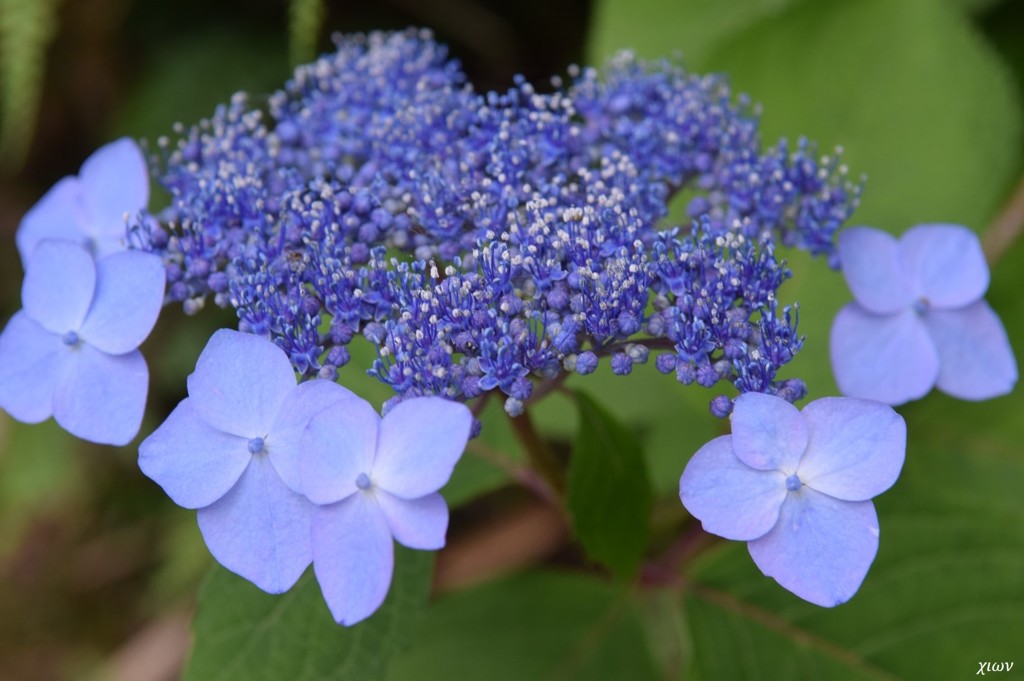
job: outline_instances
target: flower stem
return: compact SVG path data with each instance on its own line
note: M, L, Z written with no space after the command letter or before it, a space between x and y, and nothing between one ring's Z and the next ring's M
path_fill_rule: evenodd
M548 485L560 496L565 492L565 471L548 443L539 436L534 425L528 410L524 410L521 415L509 418L515 435L526 452L532 467L547 481Z
M985 254L990 265L995 263L1024 231L1024 177L1017 185L1009 199L1000 213L984 232L982 241Z

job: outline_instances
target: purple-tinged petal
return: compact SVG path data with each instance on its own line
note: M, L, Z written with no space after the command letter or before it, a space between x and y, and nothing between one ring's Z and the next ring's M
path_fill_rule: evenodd
M148 369L142 354L136 350L122 355L108 355L85 344L80 344L71 351L58 378L54 394L53 413L58 424L72 434L82 439L102 444L125 445L135 437L141 424L148 388Z
M472 422L472 414L465 405L438 397L418 397L403 401L390 410L381 423L376 456L371 477L377 485L397 496L408 499L415 499L437 491L447 482L468 441Z
M137 348L151 332L163 303L165 279L165 269L160 258L154 254L138 251L124 251L103 258L96 262L96 289L92 303L79 332L80 336L91 345L109 354L122 354Z
M184 399L172 412L164 422L139 445L139 466L143 473L161 486L174 502L186 508L202 508L215 502L228 492L246 469L253 456L247 448L248 439L222 432L205 423L195 412L191 399Z
M334 505L318 507L312 523L312 535L314 570L325 599L334 618L340 624L350 626L372 615L384 601L392 578L394 562L394 545L387 522L380 508L367 494L358 493Z
M292 587L312 560L311 537L311 519L316 507L303 497L290 490L279 478L266 454L254 456L236 484L217 502L198 511L198 524L208 548L219 563L269 593L282 593Z
M859 588L877 552L879 539L878 522L873 503L869 501L855 502L841 501L804 487L800 491L789 495L783 504L778 523L770 532L748 544L748 549L755 563L765 575L774 578L780 585L806 601L825 607L833 607L849 600Z
M438 492L416 499L405 499L392 495L381 489L375 489L373 494L383 513L391 533L398 542L409 548L424 550L436 550L444 547L449 517L447 505L443 497Z
M97 258L125 249L124 240L126 228L126 214L134 214L146 207L149 200L149 180L146 162L137 144L129 138L122 138L98 149L84 163L79 174L83 199L89 218L88 233L96 239Z
M21 310L14 315L0 335L0 406L17 420L29 423L38 423L52 416L54 392L67 349L60 337L48 331L30 319L26 312Z
M959 308L979 300L983 296L989 285L989 271L979 239L973 232L959 225L937 224L917 225L903 234L900 243L901 253L911 281L915 288L915 295L925 299L932 308L939 309Z
M833 322L830 339L830 351L833 370L840 391L845 395L879 401L893 406L924 396L934 385L939 373L939 356L924 323L918 315L911 310L888 316L878 316L865 311L855 303L850 303L840 310Z
M48 330L60 335L70 331L77 332L86 316L93 298L96 284L96 267L91 255L81 247L71 242L54 240L40 243L33 252L28 262L22 289L22 299L25 311L35 321Z
M281 405L296 385L295 374L285 353L268 339L228 329L222 329L215 332L199 357L196 368L187 381L189 395L194 401L194 408L201 418L214 427L225 432L249 438L266 436L278 415Z
M981 300L963 309L946 311L934 310L925 315L925 322L940 357L940 367L937 386L941 390L955 397L966 400L984 400L1010 393L1018 378L1017 364L1005 330L998 316L985 301Z
M907 276L904 264L900 257L899 243L893 236L883 231L866 227L853 227L841 231L838 241L838 249L843 274L854 297L865 309L877 314L890 314L908 307L913 301L913 287Z
M780 470L790 475L795 471L807 445L808 429L798 409L782 398L761 393L745 393L736 398L731 419L733 440L732 447L740 461L755 469L764 470Z
M330 504L344 499L357 491L357 478L362 474L370 477L379 433L380 417L370 405L361 398L338 400L317 413L310 421L301 439L299 448L302 453L300 462L302 491L312 502L319 504Z
M878 402L851 398L828 397L811 402L801 411L810 428L810 437L806 453L797 471L798 478L806 485L819 492L847 501L862 501L870 499L890 488L898 478L904 462L906 445L906 426L903 418L888 406Z
M302 459L310 454L301 448L302 437L313 416L336 402L361 400L350 391L333 381L314 379L300 384L291 391L284 402L266 440L266 447L275 468L282 479L294 492L302 493L301 468Z
M781 506L787 494L785 482L786 475L778 471L757 470L748 466L737 457L733 450L733 436L722 436L709 441L690 459L680 479L680 498L686 509L701 522L707 532L733 540L749 540L758 538L771 530L777 522Z
M23 265L27 264L37 245L43 240L52 239L71 241L86 247L88 239L85 232L85 215L81 195L81 185L76 177L68 176L58 182L25 214L16 234L16 241Z

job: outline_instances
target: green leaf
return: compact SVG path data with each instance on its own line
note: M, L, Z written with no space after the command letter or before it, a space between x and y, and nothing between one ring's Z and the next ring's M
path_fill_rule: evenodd
M289 592L278 596L266 594L245 580L218 566L214 568L200 588L197 614L194 623L195 645L184 681L225 681L235 679L278 681L285 678L291 681L365 681L384 678L392 656L408 645L416 630L427 600L432 572L433 554L396 547L395 574L385 603L372 617L350 628L342 627L333 621L310 569Z
M761 18L777 13L797 1L793 0L690 0L683 2L676 0L602 0L595 4L586 52L590 63L598 63L621 50L628 49L647 59L660 59L681 52L686 63L695 63L705 56L720 40L754 24Z
M602 563L621 576L628 576L636 569L646 550L650 527L650 491L643 460L641 446L636 436L616 421L612 415L583 393L576 392L579 415L579 431L573 448L568 471L567 505L576 535L590 558Z
M976 34L967 18L947 3L934 0L845 0L799 3L719 43L699 67L728 73L736 87L764 104L764 140L804 135L821 142L826 150L838 143L845 148L844 158L855 174L867 173L870 181L855 221L897 231L925 221L954 222L980 228L991 218L1013 181L1020 157L1022 112L1008 72L993 50Z
M496 681L605 681L644 681L658 678L632 603L622 588L582 575L550 573L528 573L447 596L432 605L416 644L393 662L388 681L449 681L457 679Z
M60 4L59 0L0 0L0 164L13 171L20 166L34 131L36 116L43 87L46 51L55 35L57 24L56 14Z

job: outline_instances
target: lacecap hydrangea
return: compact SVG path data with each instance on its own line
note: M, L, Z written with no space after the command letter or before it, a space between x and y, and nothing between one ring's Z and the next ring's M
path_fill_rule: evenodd
M777 249L798 247L839 266L835 237L859 203L861 184L850 180L838 152L822 155L810 141L763 143L756 108L718 76L693 75L673 61L647 62L624 53L600 69L575 69L540 89L520 78L508 92L477 92L428 31L339 36L335 51L304 67L264 102L238 95L194 127L180 126L153 146L149 173L171 198L166 206L150 209L139 190L123 201L118 244L162 263L165 299L193 315L209 304L236 310L239 328L215 333L188 382L188 397L140 447L140 467L180 505L198 509L200 529L217 561L269 592L287 591L311 561L335 620L350 625L370 615L381 604L390 582L393 539L411 548L434 550L444 545L448 509L439 494L478 423L468 407L499 395L510 418L520 416L571 374L592 374L602 362L623 378L648 361L680 383L715 388L709 410L721 419L733 415L734 435L708 443L692 460L681 480L681 499L710 532L749 542L758 566L796 594L827 607L853 596L873 559L879 533L870 499L893 483L904 458L902 420L885 405L863 400L820 400L796 411L806 391L803 381L778 374L802 348L797 308L779 303L779 288L791 276ZM377 358L367 370L396 393L379 412L341 386L357 337L373 345ZM85 164L78 191L114 196L113 180ZM67 240L66 230L39 230L27 216L20 233ZM831 571L823 578L798 559L819 552ZM885 430L885 456L872 454L876 428ZM0 339L0 361L8 351L13 321ZM2 406L16 416L22 398L12 394ZM765 493L761 504L732 503ZM793 529L804 517L811 534ZM687 217L670 220L670 205Z

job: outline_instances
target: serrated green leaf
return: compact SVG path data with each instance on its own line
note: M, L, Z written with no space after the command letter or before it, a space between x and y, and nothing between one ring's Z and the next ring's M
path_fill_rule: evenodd
M572 520L574 532L590 558L607 566L619 576L627 576L635 570L644 555L649 534L650 492L640 441L595 401L578 391L576 397L579 415L579 430L572 452L568 470L566 505Z
M236 679L276 681L370 681L384 678L392 656L410 643L426 604L432 572L433 554L396 547L395 574L385 603L372 617L352 627L342 627L333 621L310 569L289 592L278 596L266 594L245 580L218 566L213 569L200 588L197 613L194 623L195 646L184 681L227 681Z
M646 681L658 678L633 607L622 588L580 574L527 573L445 597L434 604L426 616L422 633L415 645L395 660L388 681L450 681L454 679L497 681Z

